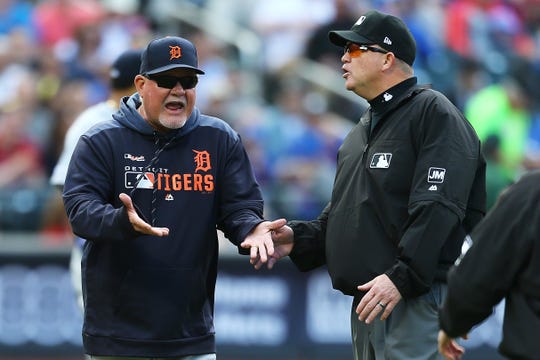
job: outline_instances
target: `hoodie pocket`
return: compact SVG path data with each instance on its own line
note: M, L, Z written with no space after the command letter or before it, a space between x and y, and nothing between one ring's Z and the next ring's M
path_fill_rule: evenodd
M177 339L194 337L204 335L212 330L212 310L206 291L206 284L199 269L191 268L142 268L140 269L131 269L127 274L119 289L114 314L120 327L127 327L121 331L123 336L129 335L130 337L144 339Z

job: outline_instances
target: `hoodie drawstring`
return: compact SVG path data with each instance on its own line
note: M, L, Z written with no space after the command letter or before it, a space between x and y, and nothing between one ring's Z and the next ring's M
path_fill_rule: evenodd
M130 194L130 197L132 197L134 192L137 188L140 181L144 178L144 174L157 164L159 159L160 154L164 151L167 146L173 141L174 137L171 137L163 146L159 147L160 137L155 132L154 134L155 139L154 143L156 150L150 162L145 167L142 171L137 180L135 184L133 189ZM155 227L155 213L157 209L156 205L157 195L157 175L158 174L154 173L154 181L152 185L151 215L151 225Z

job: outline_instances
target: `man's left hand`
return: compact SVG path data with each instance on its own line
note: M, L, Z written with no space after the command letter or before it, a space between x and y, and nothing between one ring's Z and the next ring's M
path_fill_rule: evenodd
M358 290L366 292L356 309L360 321L364 321L368 324L370 323L380 314L380 320L386 320L402 297L397 288L387 275L384 274L376 277L368 283L358 286Z

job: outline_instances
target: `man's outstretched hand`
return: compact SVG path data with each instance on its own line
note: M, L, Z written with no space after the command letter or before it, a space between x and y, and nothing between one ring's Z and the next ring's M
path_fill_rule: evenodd
M285 225L272 231L271 235L273 243L273 248L274 250L272 254L268 254L267 265L267 269L272 269L276 262L280 259L289 255L292 250L294 245L293 241L294 237L293 230L288 226ZM260 269L264 264L259 257L255 262L252 263L256 269Z
M141 233L149 235L160 236L160 237L169 235L169 229L165 227L153 227L142 219L138 214L129 195L122 193L119 196L119 197L126 209L128 216L130 222L135 230Z
M274 255L274 245L272 239L272 233L285 225L287 221L284 219L278 219L273 221L264 221L260 223L250 232L246 238L240 245L243 248L250 248L250 263L258 270L262 265L268 261L268 257Z

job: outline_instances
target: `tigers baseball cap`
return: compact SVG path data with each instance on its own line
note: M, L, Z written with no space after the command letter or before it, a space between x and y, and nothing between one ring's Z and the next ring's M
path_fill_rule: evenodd
M198 64L197 51L193 43L184 38L175 36L168 36L161 38L155 39L151 41L143 52L141 58L140 74L144 74L151 75L177 68L182 68L191 69L200 75L205 72L198 68Z
M111 85L114 89L126 89L134 86L134 79L140 70L142 49L130 49L120 54L111 65L110 73Z
M411 33L404 22L395 16L372 10L362 15L355 23L350 30L337 30L329 32L329 39L333 44L343 47L348 42L365 45L376 44L393 53L398 58L404 61L411 66L414 62L416 54L416 43Z

